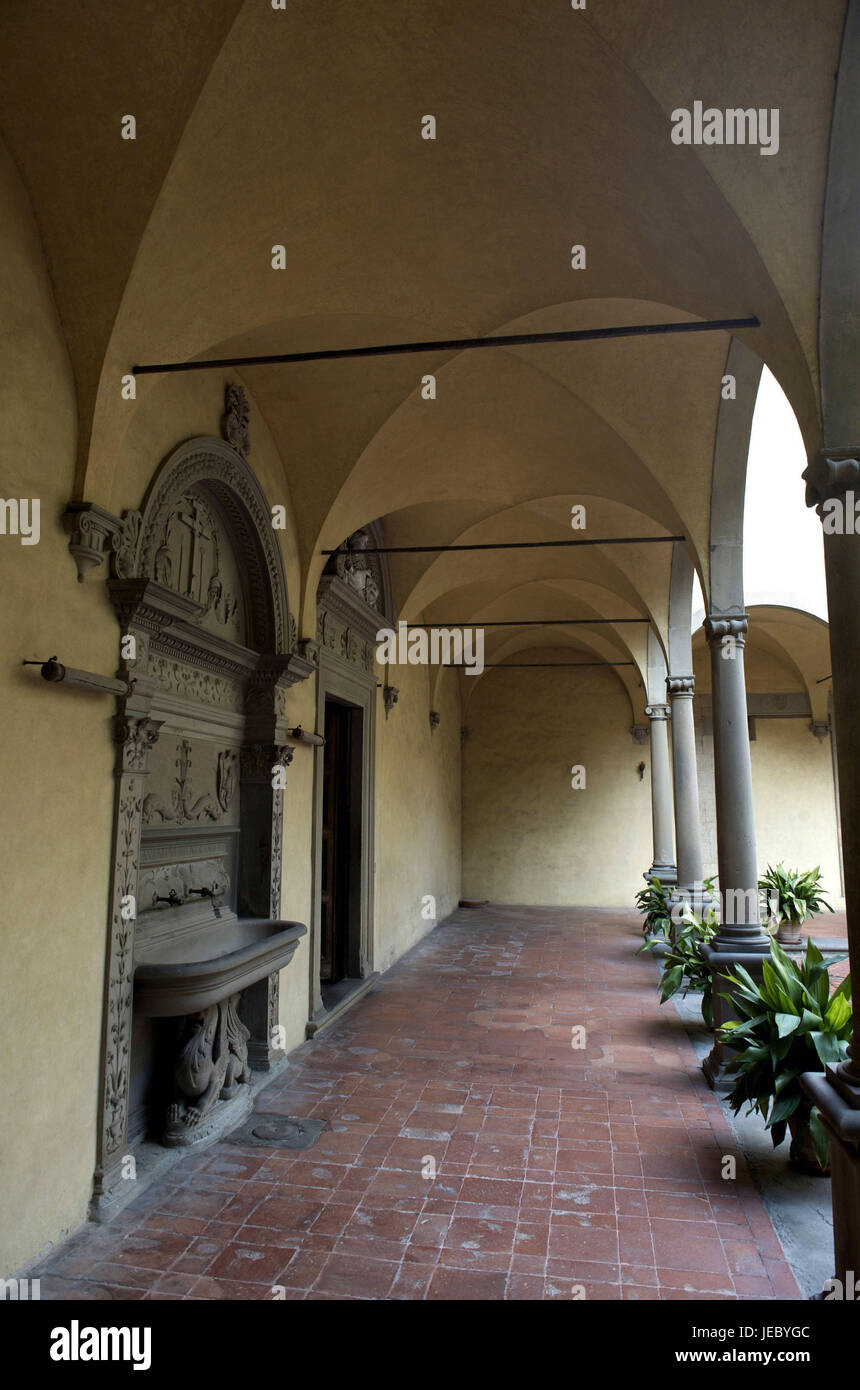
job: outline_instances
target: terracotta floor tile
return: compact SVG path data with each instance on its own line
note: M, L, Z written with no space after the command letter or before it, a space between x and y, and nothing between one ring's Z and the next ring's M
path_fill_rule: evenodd
M470 1300L491 1301L503 1300L508 1277L503 1273L495 1273L439 1267L435 1272L429 1287L427 1298L433 1300L466 1301Z
M653 961L635 956L639 923L634 914L506 907L456 914L383 975L371 993L329 1030L292 1051L289 1067L259 1095L257 1110L321 1118L327 1127L310 1150L295 1152L222 1143L184 1157L108 1226L86 1228L39 1266L44 1297L261 1299L277 1284L291 1300L412 1299L573 1300L583 1288L591 1299L797 1298L798 1292L775 1231L744 1164L730 1186L721 1179L721 1154L737 1150L721 1104L707 1089L680 1019L657 1003ZM590 1047L581 1052L569 1046L572 1027L585 1026Z

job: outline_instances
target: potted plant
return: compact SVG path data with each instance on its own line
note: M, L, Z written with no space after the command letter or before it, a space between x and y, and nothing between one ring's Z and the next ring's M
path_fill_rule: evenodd
M684 997L689 991L702 992L702 1018L709 1028L713 1027L713 992L711 972L701 955L701 946L712 940L719 928L714 912L710 911L704 919L687 907L666 944L660 987L661 991L661 1004L666 1002L682 989ZM650 937L639 949L638 954L664 944L662 937Z
M647 886L637 892L635 899L637 907L644 915L643 934L646 938L668 938L671 928L670 903L670 891L656 876L647 880Z
M828 967L846 958L844 953L825 962L821 952L810 939L804 956L796 962L772 938L769 959L762 960L762 982L756 982L740 964L724 976L734 986L731 995L724 995L739 1016L719 1029L719 1039L735 1052L726 1069L737 1078L728 1099L736 1115L744 1104L764 1118L775 1148L784 1140L787 1128L791 1131L790 1161L809 1172L828 1172L829 1140L818 1111L799 1084L803 1072L820 1071L847 1058L852 1026L850 975L831 995Z
M784 944L798 944L802 938L802 924L810 916L822 910L833 911L821 886L820 866L804 873L787 869L780 862L775 868L770 866L759 882L759 890L767 895L767 901L772 907L771 919L777 927L777 939Z

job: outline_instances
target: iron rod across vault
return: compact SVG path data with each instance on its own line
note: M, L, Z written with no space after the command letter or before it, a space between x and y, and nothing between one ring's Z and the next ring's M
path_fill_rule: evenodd
M475 551L544 548L563 548L583 546L626 544L670 543L684 541L685 536L649 536L645 537L626 537L590 538L537 541L403 546L363 546L360 550L324 549L320 553L327 556L352 553L371 554L402 554L459 551Z
M454 351L551 343L595 341L618 338L718 331L760 327L760 320L755 316L741 318L630 325L565 331L508 334L485 337L375 345L361 347L259 355L198 361L138 364L131 367L132 375L194 371L239 367L337 360L442 351Z

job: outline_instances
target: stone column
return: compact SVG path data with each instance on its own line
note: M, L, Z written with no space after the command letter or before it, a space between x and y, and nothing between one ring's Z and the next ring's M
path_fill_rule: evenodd
M715 1029L736 1016L725 995L731 991L723 973L740 964L756 978L770 942L761 925L748 721L743 651L748 624L747 614L711 614L703 624L711 655L713 713L713 737L719 883L722 907L719 933L702 953L712 968ZM703 1065L705 1076L714 1090L728 1092L734 1086L734 1078L726 1069L733 1051L717 1040Z
M824 539L833 680L833 705L842 834L848 944L852 979L860 979L860 775L856 753L860 745L860 603L860 544L855 509L860 501L860 450L825 450L805 472L808 504L815 505L824 522ZM847 1060L820 1073L807 1073L802 1084L819 1108L830 1135L836 1276L844 1282L849 1273L860 1278L860 1022L855 1004L853 1037Z
M647 879L655 877L664 885L674 886L678 880L677 870L674 860L674 844L671 775L667 723L670 711L668 704L655 704L645 707L650 723L652 819L653 837L653 862L645 875Z
M713 736L719 884L722 898L722 919L719 933L712 945L719 952L751 951L760 955L768 950L769 940L761 925L751 766L743 651L748 624L748 615L710 615L703 624L710 649L713 699Z
M688 902L698 914L711 904L705 900L703 892L703 866L700 831L700 818L693 710L694 679L692 675L668 675L666 683L671 708L675 831L677 859L677 886L672 896L674 902Z

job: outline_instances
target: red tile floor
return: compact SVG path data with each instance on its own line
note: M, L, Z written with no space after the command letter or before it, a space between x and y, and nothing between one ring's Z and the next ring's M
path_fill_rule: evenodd
M257 1110L325 1118L327 1127L309 1151L244 1148L223 1142L182 1160L106 1227L87 1226L38 1269L44 1298L272 1299L277 1285L288 1299L671 1299L796 1298L800 1293L719 1104L706 1087L678 1014L657 1002L654 961L633 954L641 938L635 913L509 907L459 911L411 950L339 1024L291 1053L289 1068L258 1095ZM737 1156L736 1180L721 1177L722 1157ZM573 1047L574 1029L585 1028L585 1047Z

